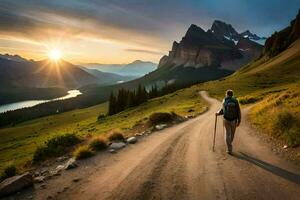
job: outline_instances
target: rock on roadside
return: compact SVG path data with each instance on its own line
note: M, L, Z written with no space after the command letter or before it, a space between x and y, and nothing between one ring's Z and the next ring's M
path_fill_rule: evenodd
M110 145L110 149L112 149L117 150L125 147L127 145L123 142L114 142Z
M158 124L160 125L156 125L155 128L155 129L160 130L161 130L167 127L167 124Z
M117 151L113 149L110 149L109 152L113 154L116 153L117 153Z
M41 183L45 181L46 179L46 177L44 176L37 176L39 177L35 177L34 180L35 183Z
M33 179L31 174L27 172L28 173L21 174L23 175L14 176L10 178L5 179L4 181L0 183L0 197L6 196L7 195L12 194L21 190L27 187L29 187L33 185Z
M77 161L73 158L70 158L67 162L65 166L66 171L67 170L72 169L78 167Z
M137 138L135 137L130 137L126 140L127 142L127 143L131 144L135 144L137 142Z

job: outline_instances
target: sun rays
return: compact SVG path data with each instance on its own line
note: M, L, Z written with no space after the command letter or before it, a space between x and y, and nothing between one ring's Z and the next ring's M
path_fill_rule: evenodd
M51 49L49 53L48 54L49 59L51 59L51 60L56 62L60 60L62 58L62 54L61 50L57 49Z

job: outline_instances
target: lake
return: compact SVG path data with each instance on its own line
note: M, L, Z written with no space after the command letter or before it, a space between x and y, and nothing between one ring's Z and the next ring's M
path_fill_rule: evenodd
M15 110L28 107L32 107L39 104L52 101L58 100L62 100L72 98L77 96L81 94L83 94L78 90L69 90L67 95L58 98L47 100L31 100L23 101L7 104L0 105L0 113L4 113L3 112Z

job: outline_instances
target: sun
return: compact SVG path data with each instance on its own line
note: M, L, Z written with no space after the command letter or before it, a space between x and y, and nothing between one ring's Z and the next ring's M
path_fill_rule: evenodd
M62 52L58 49L52 49L48 54L48 55L51 60L56 61L60 60L62 56Z

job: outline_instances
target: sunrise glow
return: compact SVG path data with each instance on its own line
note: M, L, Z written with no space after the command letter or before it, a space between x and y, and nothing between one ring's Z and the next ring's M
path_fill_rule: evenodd
M56 61L60 60L62 56L62 52L58 49L52 49L48 54L48 56L51 60Z

